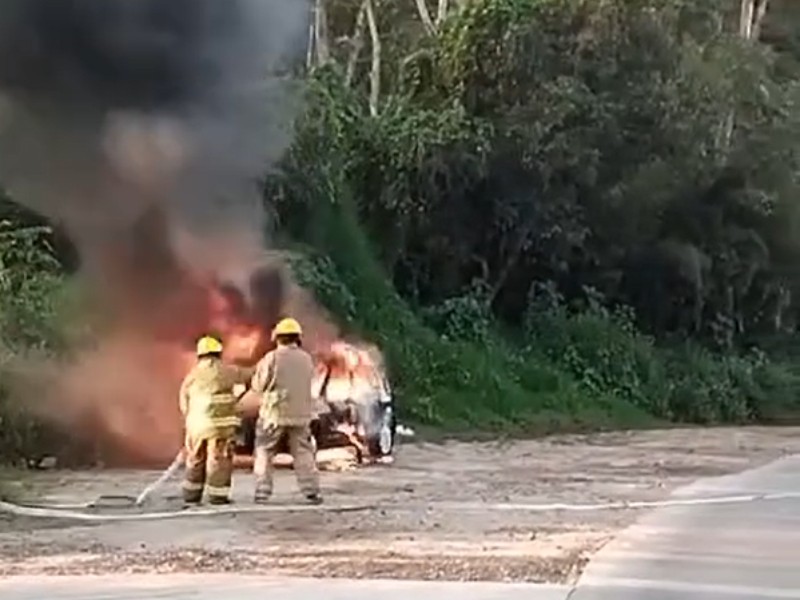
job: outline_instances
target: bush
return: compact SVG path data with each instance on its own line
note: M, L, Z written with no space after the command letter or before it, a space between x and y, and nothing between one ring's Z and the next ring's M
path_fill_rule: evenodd
M660 361L653 339L636 332L630 312L621 310L613 313L591 309L571 315L563 305L541 311L534 306L526 318L526 329L529 339L529 346L543 352L553 361L575 377L586 392L592 395L607 394L626 401L659 418L670 419L674 416L669 403L669 388L664 366Z
M64 350L66 345L65 333L61 325L61 310L65 292L64 283L60 277L48 274L31 275L18 287L16 295L0 297L0 326L3 332L2 357L0 361L0 462L18 462L22 460L35 460L55 450L64 441L61 433L41 421L26 410L23 397L11 396L9 387L14 371L14 364L32 355L49 356Z
M800 375L793 365L765 361L754 368L752 374L752 383L748 389L747 398L753 418L763 423L784 424L795 424L800 423Z
M421 315L424 321L445 339L484 343L489 339L493 321L486 287L477 283L473 288L462 295L447 299L439 304L425 308Z
M37 219L4 198L0 198L0 207L6 216L0 220L0 329L2 336L0 343L0 462L18 462L22 460L35 460L63 445L65 441L62 432L56 431L26 410L24 399L11 395L10 390L16 362L27 360L31 356L53 356L63 353L78 334L79 321L73 320L75 304L75 289L67 284L50 243L50 229L44 225L30 223Z
M309 249L305 248L300 252L292 254L289 260L289 264L296 280L301 286L314 291L317 300L341 320L347 323L352 323L356 315L357 299L339 278L334 264L329 258L315 253Z
M709 351L688 342L682 348L665 352L671 386L669 404L676 420L703 424L742 423L752 420L753 415L749 407L746 395L746 387L752 383L751 366L747 360L715 356Z
M575 377L586 392L594 396L606 394L625 400L655 416L673 421L705 424L742 423L765 419L769 415L797 413L797 377L784 366L770 362L763 353L755 352L742 356L716 354L691 341L676 347L660 346L650 337L636 331L631 311L622 308L612 312L596 305L574 312L561 305L543 307L534 301L526 321L530 347L543 352L555 363Z

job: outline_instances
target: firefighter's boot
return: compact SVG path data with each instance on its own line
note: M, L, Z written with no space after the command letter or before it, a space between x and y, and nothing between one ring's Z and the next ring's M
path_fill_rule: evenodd
M271 492L267 489L262 486L257 485L254 497L254 503L256 504L263 505L269 503L271 496Z
M309 504L316 505L320 505L324 502L322 496L318 493L313 493L305 496L306 500Z

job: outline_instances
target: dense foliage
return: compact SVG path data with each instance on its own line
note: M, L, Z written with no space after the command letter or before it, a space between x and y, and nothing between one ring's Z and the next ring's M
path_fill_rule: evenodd
M739 421L776 416L794 402L794 377L757 349L775 338L791 339L797 322L796 150L800 112L792 35L775 27L796 18L789 3L772 3L765 21L757 23L763 42L742 35L737 2L526 0L485 0L427 4L427 16L415 2L327 2L327 39L338 41L317 54L306 114L298 124L297 139L270 191L285 230L330 258L338 280L347 282L351 319L380 337L392 355L415 417L430 418L421 400L430 397L440 413L452 393L454 407L433 421L484 409L526 422L546 406L544 388L556 395L555 410L573 416L581 411L571 404L574 385L583 403L612 413L625 404L666 419L697 421ZM373 32L359 17L359 6L375 16ZM459 369L471 373L463 386L454 383ZM436 339L428 340L418 329L433 328ZM427 383L440 366L446 377Z
M793 341L800 307L798 163L797 140L800 133L800 13L790 0L768 2L766 15L744 33L739 0L321 0L309 66L305 110L296 123L294 143L268 178L265 198L286 244L301 251L294 271L347 326L385 348L405 418L438 426L546 431L575 427L626 426L663 420L705 423L780 419L800 413ZM40 230L11 219L0 249L4 288L0 308L4 345L10 351L58 343L52 289L61 283ZM17 438L0 436L0 455L9 456ZM36 238L37 259L27 258Z
M0 373L0 460L34 458L53 450L54 432L25 413L24 403L9 401L8 386L14 374L15 359L23 355L39 352L51 354L62 351L67 343L61 322L65 316L63 311L70 304L67 297L68 290L63 275L63 265L58 258L59 243L50 226L40 217L21 208L3 195L0 199L0 332Z

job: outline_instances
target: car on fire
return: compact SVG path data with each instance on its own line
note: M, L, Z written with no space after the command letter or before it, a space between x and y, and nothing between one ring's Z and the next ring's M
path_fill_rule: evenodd
M343 342L336 342L326 352L315 356L315 374L312 383L312 395L317 405L317 413L311 425L312 436L318 450L339 447L350 447L354 449L359 462L387 459L394 452L397 429L394 398L389 381L378 359L368 351ZM254 450L257 401L243 402L245 407L239 435L237 453L251 455ZM279 452L288 452L286 442Z

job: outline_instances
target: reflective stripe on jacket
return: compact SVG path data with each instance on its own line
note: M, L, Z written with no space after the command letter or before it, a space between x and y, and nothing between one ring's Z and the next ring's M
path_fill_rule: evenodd
M199 361L185 378L181 388L180 405L185 418L186 434L196 439L232 436L240 423L237 400L233 392L233 386L247 382L253 371L224 364L220 359L204 358Z
M186 429L194 438L214 437L226 433L230 428L234 429L240 425L240 419L237 413L237 404L233 394L204 395L197 394L190 396L189 407L186 417Z

